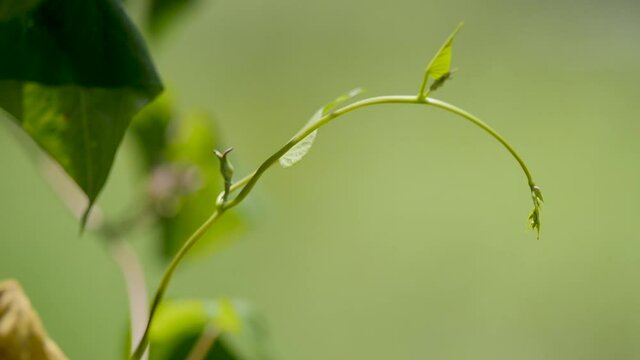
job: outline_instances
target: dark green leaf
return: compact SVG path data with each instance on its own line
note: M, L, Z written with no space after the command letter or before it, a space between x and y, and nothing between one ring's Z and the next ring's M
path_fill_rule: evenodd
M147 14L147 23L150 33L155 36L159 35L165 30L167 26L171 24L179 14L185 11L189 7L194 5L198 0L150 0L149 2Z
M6 21L23 14L35 8L39 4L41 0L0 0L0 21Z
M0 41L5 55L0 57L0 104L35 141L56 160L83 190L92 205L105 183L117 149L133 115L163 89L143 41L125 14L118 0L43 0L37 8L0 24Z
M143 40L124 12L119 0L43 0L36 10L6 22L0 22L0 42L3 46L3 55L0 59L0 79L8 80L31 81L49 85L66 85L71 84L87 87L113 88L117 90L121 88L136 88L155 95L161 90L162 86L149 56Z

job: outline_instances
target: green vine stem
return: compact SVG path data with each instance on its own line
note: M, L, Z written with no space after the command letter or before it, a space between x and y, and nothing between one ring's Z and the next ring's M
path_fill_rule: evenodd
M525 174L527 178L528 184L532 191L535 186L531 173L523 160L509 143L496 131L487 124L475 116L455 106L440 100L429 98L424 98L413 96L381 96L365 99L352 103L324 116L313 126L304 129L295 136L284 146L261 164L257 170L231 186L230 191L233 192L242 189L236 197L225 205L226 209L235 206L247 196L264 172L270 168L281 157L290 149L314 131L322 127L340 116L355 110L369 106L383 104L399 104L432 105L443 109L461 116L483 129L503 145L517 161Z
M311 125L304 128L299 132L281 148L268 158L252 173L228 187L219 196L219 201L213 214L203 223L185 243L170 263L163 276L151 306L149 314L149 319L143 336L130 360L139 360L148 345L149 339L149 333L157 308L161 302L176 268L188 252L224 212L238 205L247 197L263 174L293 147L316 130L326 125L339 117L355 110L375 105L392 104L408 104L438 107L462 117L481 128L503 145L516 160L526 176L534 204L534 209L530 217L532 227L539 231L539 209L542 198L539 187L537 187L529 170L522 158L508 142L497 132L487 124L475 116L455 106L440 100L425 97L421 94L417 95L391 96L381 96L364 99L342 107L325 115ZM236 191L240 192L232 199L226 200L227 196Z
M165 294L172 277L177 267L189 251L197 242L220 217L224 213L224 209L218 207L212 214L186 241L174 257L165 271L155 295L149 311L149 317L143 335L134 352L130 359L140 360L144 353L149 343L149 334L154 316Z

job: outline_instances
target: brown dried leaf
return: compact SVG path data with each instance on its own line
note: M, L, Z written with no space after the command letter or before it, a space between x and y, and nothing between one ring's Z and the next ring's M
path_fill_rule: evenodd
M0 283L0 359L7 360L67 360L67 358L58 347L48 336L38 316L18 282L14 280L8 280Z

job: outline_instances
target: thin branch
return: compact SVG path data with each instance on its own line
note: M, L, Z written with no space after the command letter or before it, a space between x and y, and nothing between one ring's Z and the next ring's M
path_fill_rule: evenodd
M206 326L203 332L199 338L186 359L187 360L201 360L205 359L207 355L215 343L220 334L220 333L214 326L208 325L210 326Z
M96 205L92 207L87 223L87 229L96 233L105 245L108 252L120 269L125 281L131 319L131 347L142 339L148 317L148 297L144 273L139 258L131 245L122 238L131 231L148 220L149 211L148 203L144 202L135 202L136 206L118 222L106 220L100 207ZM45 177L54 190L65 203L72 214L77 218L81 218L84 210L87 206L87 199L76 185L62 172L61 168L48 159L43 159L41 167ZM148 356L148 350L140 359L146 360Z
M144 273L142 266L136 252L128 242L121 240L108 241L108 250L114 260L118 265L124 278L126 284L129 303L130 318L131 324L131 346L137 345L144 335L145 327L148 317L148 298ZM140 359L144 360L148 359L148 346L146 351Z

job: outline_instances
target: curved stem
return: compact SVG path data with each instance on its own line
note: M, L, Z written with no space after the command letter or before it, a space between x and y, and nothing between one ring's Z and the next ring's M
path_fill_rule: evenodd
M242 179L236 182L231 186L230 191L233 192L242 189L239 195L229 205L235 206L236 199L240 201L246 196L260 176L283 155L290 149L314 131L325 125L335 118L357 109L373 105L382 104L404 103L405 104L424 104L424 101L418 100L416 96L379 96L365 99L352 103L327 114L320 118L316 123L309 127L304 129L297 134L286 144L274 154L266 160L253 172Z
M155 295L149 311L149 316L144 333L131 358L133 360L140 360L145 351L149 342L149 332L157 309L163 298L172 277L178 265L189 251L207 231L220 217L224 213L224 209L216 209L213 213L186 241L174 257L164 273L157 291Z
M320 128L340 116L360 108L374 105L399 103L403 104L432 105L457 114L483 129L504 146L516 160L526 175L529 186L531 187L535 186L532 176L525 163L515 150L503 137L487 124L471 114L459 108L440 100L429 98L424 99L414 96L379 96L358 101L341 108L320 118L314 125L304 129L294 137L280 149L261 164L253 173L233 184L230 188L231 192L241 189L240 193L232 200L225 205L225 208L230 208L235 206L245 198L252 189L264 172L269 168L290 149L314 131Z
M410 104L424 104L424 102L419 101L416 96L379 96L365 99L352 103L327 114L322 117L315 123L311 126L305 128L297 134L286 144L280 149L261 164L253 173L231 186L231 191L243 188L238 195L226 205L227 209L235 206L245 198L262 175L269 168L290 149L314 131L322 127L340 116L360 108L374 105L399 103Z
M431 98L427 98L427 103L434 106L438 107L463 117L470 121L484 130L503 145L517 161L525 174L527 178L528 184L531 187L535 186L532 176L524 161L510 144L490 126L478 118L466 111L446 102Z
M435 99L412 95L402 95L398 96L378 96L357 101L338 109L323 116L314 123L307 126L300 131L282 147L267 159L253 172L244 178L236 182L222 192L221 196L236 191L240 191L236 197L218 205L217 208L211 216L185 243L176 255L165 272L151 307L148 322L143 337L131 359L139 360L148 345L148 335L155 312L164 295L172 276L180 262L191 248L225 211L236 206L246 198L262 175L289 150L313 132L339 117L357 109L374 105L389 104L401 104L432 105L459 115L481 128L502 144L519 163L527 178L528 183L533 193L535 186L533 179L527 167L522 159L508 142L491 127L476 117L461 109L445 102ZM534 206L536 202L534 197Z
M131 321L131 346L141 340L148 320L148 298L144 273L140 260L132 246L126 241L119 239L114 239L107 242L108 249L112 257L120 268L126 284ZM148 359L148 351L140 359Z

